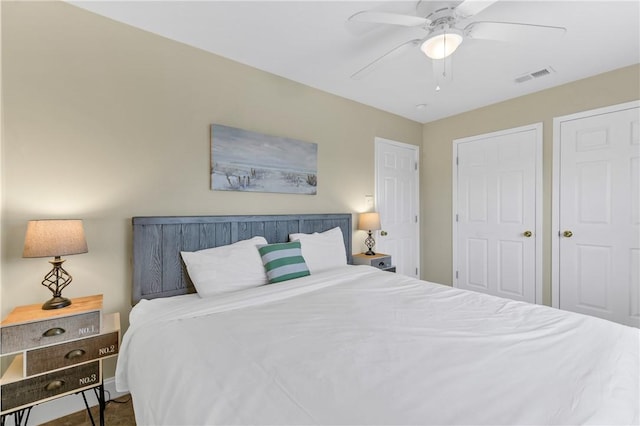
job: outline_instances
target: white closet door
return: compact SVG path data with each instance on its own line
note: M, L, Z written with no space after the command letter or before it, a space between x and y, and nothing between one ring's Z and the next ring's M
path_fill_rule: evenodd
M540 302L538 261L539 227L537 219L539 153L541 145L541 124L455 141L457 160L455 213L454 222L455 251L454 268L454 285L460 288L484 292L499 296L533 303Z
M640 252L640 219L638 197L640 191L639 160L639 109L636 107L582 118L562 121L560 125L558 260L559 264L559 286L557 306L564 309L596 316L636 327L640 325L639 286Z
M375 251L391 255L397 273L419 278L419 245L420 231L418 219L419 211L419 196L418 147L377 137L375 141L376 173L376 207L380 215L382 230L377 233Z

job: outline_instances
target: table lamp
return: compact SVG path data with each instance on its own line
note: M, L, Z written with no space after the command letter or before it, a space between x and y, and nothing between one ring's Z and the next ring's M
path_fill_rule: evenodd
M62 296L62 290L71 283L73 277L61 266L64 261L60 256L86 253L88 250L83 228L82 220L33 220L28 222L23 253L23 258L54 257L50 262L53 266L52 270L45 275L42 285L48 288L53 294L52 298L43 304L42 309L46 310L63 308L71 304L70 300Z
M365 240L365 244L369 250L364 255L375 255L372 249L375 245L375 241L372 235L372 230L381 230L380 218L378 212L371 212L367 213L360 213L359 218L358 229L368 231L368 236Z

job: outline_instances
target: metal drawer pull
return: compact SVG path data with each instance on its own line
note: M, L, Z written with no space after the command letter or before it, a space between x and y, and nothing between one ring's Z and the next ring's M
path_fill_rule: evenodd
M385 266L385 265L384 261L380 262L379 261L379 265L380 267Z
M65 331L64 329L59 327L55 327L44 332L43 335L45 337L51 337L60 335L66 332Z
M69 360L76 358L81 357L87 353L82 349L76 349L71 351L65 355L65 358Z
M45 386L45 390L49 391L53 391L59 389L64 385L64 381L60 380L56 380L49 383Z

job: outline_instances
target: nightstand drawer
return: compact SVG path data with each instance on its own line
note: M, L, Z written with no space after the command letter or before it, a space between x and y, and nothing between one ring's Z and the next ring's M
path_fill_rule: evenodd
M48 371L66 367L96 359L114 355L118 353L119 347L119 332L110 333L43 348L31 350L26 352L26 376L30 376Z
M101 381L100 372L100 361L96 361L89 363L80 365L63 370L37 376L23 380L2 385L1 390L1 411L5 411L30 404L39 401L83 388L97 385Z
M380 269L384 269L392 266L391 257L390 255L382 254L371 255L371 256L363 254L357 254L353 256L353 263L356 264L367 265L375 267Z
M376 259L371 262L371 265L380 269L384 269L392 266L391 261L391 257L389 256L385 256Z
M40 346L47 345L94 335L100 332L101 311L92 311L91 312L56 318L31 322L9 326L5 326L0 329L1 338L2 354L6 354Z

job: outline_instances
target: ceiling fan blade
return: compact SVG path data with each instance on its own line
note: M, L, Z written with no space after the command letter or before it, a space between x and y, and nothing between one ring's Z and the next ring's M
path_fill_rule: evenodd
M479 21L470 24L463 30L467 37L475 39L486 39L504 41L543 41L546 39L561 37L566 32L566 28L560 27L520 23L500 22Z
M420 45L423 41L423 39L414 39L403 43L395 47L376 59L372 62L366 65L354 73L350 77L353 79L357 80L361 79L382 64L388 62L393 59L397 57L411 48Z
M455 8L456 15L461 19L464 19L479 13L497 1L498 0L465 0Z
M349 21L354 21L358 22L371 23L387 24L411 27L424 25L430 23L429 19L410 15L405 15L393 13L368 11L363 11L355 14L348 18Z

